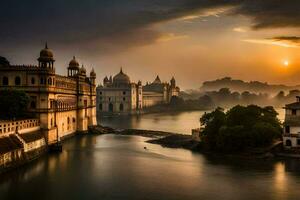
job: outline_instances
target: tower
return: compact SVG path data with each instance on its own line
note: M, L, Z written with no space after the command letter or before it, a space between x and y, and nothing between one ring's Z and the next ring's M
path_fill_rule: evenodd
M173 88L177 87L176 86L176 81L174 77L172 77L171 81L170 81L172 89Z
M94 69L93 67L90 73L90 78L92 85L96 85L96 74L94 70ZM106 76L106 78L107 78L107 77Z
M39 67L44 68L46 68L54 70L54 64L55 60L54 60L52 51L49 49L47 43L45 44L45 48L40 51L40 55L38 59L39 65Z
M68 74L69 78L71 76L77 75L79 73L80 67L79 69L79 64L74 55L73 58L69 63L68 70Z

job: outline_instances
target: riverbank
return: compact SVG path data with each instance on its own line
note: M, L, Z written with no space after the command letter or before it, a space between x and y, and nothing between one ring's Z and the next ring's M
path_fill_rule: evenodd
M191 135L187 135L168 132L148 130L128 129L123 130L119 130L108 127L97 126L92 128L94 129L89 132L96 134L111 134L122 135L139 136L152 138L146 141L148 143L161 145L162 147L173 148L180 148L190 150L201 153L211 155L220 155L228 157L253 158L262 158L264 159L278 157L290 157L296 157L294 156L286 156L289 154L283 154L283 149L280 141L272 145L264 148L256 148L248 149L243 152L232 153L220 152L215 152L207 150L201 146L199 142L193 140Z

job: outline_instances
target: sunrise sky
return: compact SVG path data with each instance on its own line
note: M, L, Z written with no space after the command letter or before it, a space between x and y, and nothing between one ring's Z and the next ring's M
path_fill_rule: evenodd
M89 70L92 66L96 69L98 83L102 82L105 75L116 74L121 66L134 82L140 79L144 82L153 80L158 73L163 80L169 80L174 75L182 89L198 88L203 81L228 76L235 78L247 80L256 80L273 83L300 84L300 11L300 0L294 0L84 0L64 0L40 1L32 0L20 1L12 0L1 3L0 22L1 26L0 37L0 55L5 57L13 64L35 64L39 51L47 40L49 48L53 50L56 61L55 65L58 73L66 74L66 67L74 54Z

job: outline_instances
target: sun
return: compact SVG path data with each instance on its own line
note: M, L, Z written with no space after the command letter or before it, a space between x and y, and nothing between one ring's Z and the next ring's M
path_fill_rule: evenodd
M283 63L284 66L287 67L288 67L290 63L289 62L288 60L284 60Z

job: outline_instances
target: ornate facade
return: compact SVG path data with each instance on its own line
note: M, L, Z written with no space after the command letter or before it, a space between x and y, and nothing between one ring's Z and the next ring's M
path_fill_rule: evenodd
M75 57L69 63L67 76L62 76L55 73L55 62L53 52L48 48L46 43L45 48L40 51L40 55L38 59L38 65L10 65L8 61L2 57L0 60L0 89L7 89L11 88L25 91L30 97L29 112L39 120L41 130L46 137L48 144L54 143L54 142L77 132L86 132L89 126L96 125L96 87L95 83L96 77L94 70L91 71L89 78L86 74L86 70L83 65L81 68Z
M152 83L142 86L141 80L137 83L131 82L129 76L123 72L122 68L119 73L112 78L105 77L103 81L103 85L97 86L97 111L100 113L137 113L143 110L143 108L154 106L160 104L165 104L170 102L172 96L178 96L180 89L176 86L176 82L174 78L171 79L170 83L163 83L157 75L156 79Z

